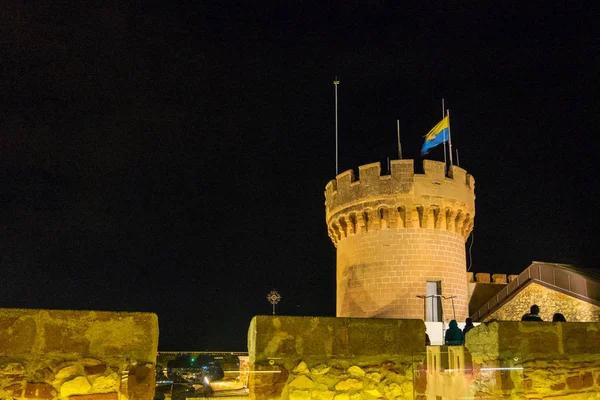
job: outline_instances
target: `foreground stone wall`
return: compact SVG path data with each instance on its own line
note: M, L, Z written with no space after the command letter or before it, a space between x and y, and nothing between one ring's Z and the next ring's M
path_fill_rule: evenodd
M249 328L250 398L262 400L297 400L304 399L331 400L470 399L563 399L567 400L600 399L600 323L504 322L484 323L472 329L466 336L466 346L428 346L424 354L424 323L419 320L361 319L341 318L260 316L253 319Z
M120 312L16 309L0 309L0 399L137 400L150 400L154 397L155 375L155 366L158 342L158 320L156 314Z
M248 343L250 370L249 386L251 399L267 400L274 399L290 400L305 399L339 400L362 399L412 399L423 394L425 390L425 371L415 371L413 364L422 362L425 354L425 324L420 320L308 317L258 316L253 318L249 328Z
M466 346L472 358L472 371L466 375L470 383L469 392L477 399L508 398L529 399L600 399L600 323L507 322L494 322L479 325L466 335Z
M569 322L600 322L600 307L535 283L531 283L517 294L515 297L485 318L485 321L497 320L500 321L519 321L523 315L529 311L531 305L536 304L540 307L540 316L545 321L551 321L554 313L559 312L563 314Z

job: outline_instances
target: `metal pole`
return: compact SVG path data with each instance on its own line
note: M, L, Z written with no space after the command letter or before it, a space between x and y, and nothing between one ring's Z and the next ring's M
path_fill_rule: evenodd
M451 138L450 119L450 115L449 110L447 110L448 122L449 129L448 136L449 150L450 162L450 166L452 166L453 165L452 152Z
M457 166L459 166L460 168L459 155L458 149L455 149L456 153L457 162Z
M335 165L336 177L338 173L338 86L340 82L337 80L337 76L336 76L334 81L333 81L335 89L335 161Z
M397 131L398 149L398 159L402 160L402 152L400 138L400 129L399 120L397 120Z

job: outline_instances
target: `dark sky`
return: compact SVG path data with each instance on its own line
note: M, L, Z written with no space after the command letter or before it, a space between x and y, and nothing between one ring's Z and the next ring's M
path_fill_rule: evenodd
M477 193L472 272L518 273L535 260L599 267L598 80L599 66L597 8L573 8L565 2L544 2L543 7L486 2L439 2L417 7L393 7L396 1L349 1L343 6L330 1L263 1L254 6L193 3L31 1L3 2L0 11L0 307L15 307L147 311L159 314L161 350L245 350L248 324L252 316L272 312L265 295L274 288L282 294L278 314L335 316L335 250L326 234L323 188L335 176L334 75L339 76L339 171L396 156L396 118L401 123L404 158L413 158L420 171L422 136L441 118L441 97L451 111L453 144L460 151L460 165L475 177ZM444 159L438 147L429 154L431 159Z

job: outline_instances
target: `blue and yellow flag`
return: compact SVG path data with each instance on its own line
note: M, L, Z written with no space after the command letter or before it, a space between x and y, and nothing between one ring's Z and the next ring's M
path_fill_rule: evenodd
M438 145L447 141L449 137L450 126L449 123L449 116L446 116L432 129L425 135L425 141L423 145L421 150L421 154L423 155L428 153L430 149Z

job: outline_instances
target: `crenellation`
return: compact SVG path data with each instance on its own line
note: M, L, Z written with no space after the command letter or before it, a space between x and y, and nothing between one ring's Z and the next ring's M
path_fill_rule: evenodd
M445 164L440 162L429 160L424 160L423 163L424 175L428 178L435 182L443 182L445 179Z
M442 202L454 208L464 205L473 209L474 201L474 193L469 180L461 181L443 176L444 164L440 162L425 160L424 167L426 174L415 174L412 169L413 165L412 160L394 160L392 164L391 175L382 176L380 163L367 164L359 167L359 180L355 179L354 171L350 170L340 173L335 179L327 184L325 192L327 219L330 214L338 213L340 208L348 208L355 204L363 204L374 199L380 204L384 200L388 207L414 199L423 199L419 203L428 206L436 206L440 207ZM462 177L463 169L457 169L455 174ZM413 204L407 204L411 209Z

